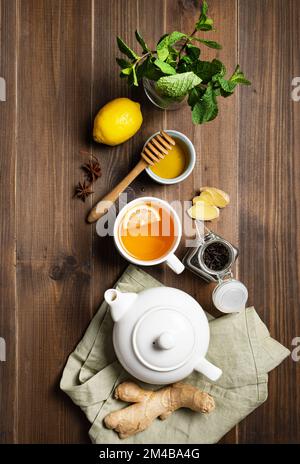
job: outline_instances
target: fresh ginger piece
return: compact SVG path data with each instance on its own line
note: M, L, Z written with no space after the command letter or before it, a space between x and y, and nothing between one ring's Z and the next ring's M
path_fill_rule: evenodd
M123 439L143 431L151 425L153 421L157 418L164 420L176 410L182 407L188 408L197 412L208 413L212 411L215 407L214 399L208 394L189 384L179 382L156 391L142 389L136 384L132 382L124 382L117 387L115 391L115 398L128 402L135 403L125 408L108 414L104 419L104 423L107 428L112 429L119 434L119 438Z
M191 218L204 221L210 221L219 217L219 210L216 206L208 205L206 202L199 200L187 211Z
M203 201L209 205L212 206L217 206L214 201L214 199L212 195L207 191L203 191L200 195L193 198L192 202L195 204L199 201Z
M230 199L229 195L225 192L219 189L212 187L201 187L200 190L201 194L199 195L201 196L202 193L209 193L213 200L213 204L219 208L223 208L229 204L230 200Z

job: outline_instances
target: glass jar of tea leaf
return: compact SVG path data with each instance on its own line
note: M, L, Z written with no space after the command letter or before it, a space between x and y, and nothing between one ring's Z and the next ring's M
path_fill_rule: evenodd
M238 249L229 242L220 236L210 231L203 237L198 246L190 249L184 257L183 262L187 269L188 269L208 282L214 282L218 284L213 291L212 299L216 308L225 313L238 312L245 308L248 297L248 292L243 283L233 278L232 268L238 256Z

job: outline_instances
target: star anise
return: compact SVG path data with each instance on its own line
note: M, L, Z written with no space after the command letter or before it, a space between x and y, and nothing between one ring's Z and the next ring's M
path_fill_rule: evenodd
M101 168L97 157L91 153L88 152L84 150L79 150L82 155L93 157L88 162L81 166L81 167L85 172L87 178L90 183L92 183L98 179L101 175Z
M97 180L101 175L101 168L99 163L97 159L96 158L91 160L90 160L86 163L82 165L82 169L85 171L87 178L90 182L93 182Z
M77 186L75 188L75 196L85 202L86 198L91 194L94 193L91 189L91 185L86 183L86 181L82 181L84 182L78 182Z

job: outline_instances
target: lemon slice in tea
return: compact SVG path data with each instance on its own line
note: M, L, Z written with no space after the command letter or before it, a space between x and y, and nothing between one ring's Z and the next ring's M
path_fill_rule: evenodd
M160 214L158 210L154 207L150 205L147 204L137 205L126 212L123 222L123 228L126 229L139 228L151 223L158 222L161 220Z

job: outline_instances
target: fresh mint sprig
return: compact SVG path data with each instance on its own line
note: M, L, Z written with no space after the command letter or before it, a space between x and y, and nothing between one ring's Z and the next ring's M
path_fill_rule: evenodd
M117 37L118 48L127 58L117 58L116 60L121 69L120 76L128 79L129 85L138 86L140 81L145 78L155 81L158 92L163 96L173 99L181 99L188 94L188 102L192 110L192 119L195 124L201 124L214 120L218 114L218 106L217 97L221 96L226 98L233 94L237 85L251 85L250 81L246 79L238 64L230 79L226 79L226 69L223 63L216 58L211 61L201 60L201 49L197 46L200 44L218 50L222 48L218 42L197 36L197 32L209 32L214 30L213 19L208 17L208 3L204 0L201 6L200 15L191 34L187 34L177 31L162 36L158 42L155 50L151 50L140 33L136 30L135 37L142 50L140 54L131 49L121 38Z

